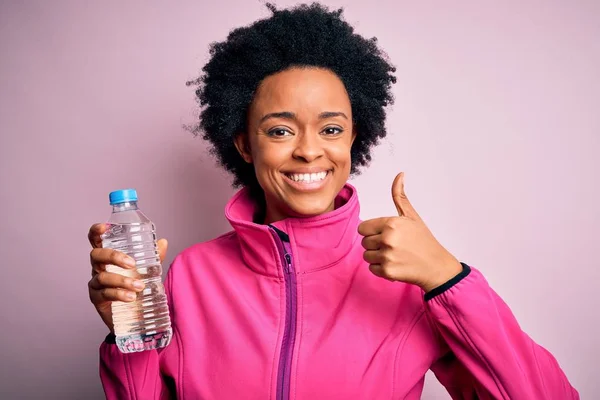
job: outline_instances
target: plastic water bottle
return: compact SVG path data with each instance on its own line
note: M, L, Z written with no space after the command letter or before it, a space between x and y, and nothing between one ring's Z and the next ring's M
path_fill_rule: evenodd
M166 347L170 342L172 337L172 331L166 297L162 279L162 269L156 241L155 226L137 207L137 192L133 189L113 191L109 195L110 203L113 207L113 211L108 223L108 229L102 236L102 243L104 248L110 248L123 252L136 260L136 269L126 269L112 265L107 265L106 271L141 280L146 284L142 292L137 293L137 299L132 302L113 301L112 306L112 313L117 346L123 354Z

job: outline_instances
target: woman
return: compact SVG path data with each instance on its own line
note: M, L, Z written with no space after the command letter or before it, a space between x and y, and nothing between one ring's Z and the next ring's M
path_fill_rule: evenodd
M419 399L427 371L431 368L453 398L552 399L579 398L553 357L522 332L507 305L490 288L480 272L459 261L436 241L405 195L403 173L392 183L392 196L399 215L360 222L356 189L347 183L348 176L369 162L371 148L386 134L384 106L390 104L394 70L374 42L358 36L337 12L315 4L286 10L271 9L273 16L232 32L225 42L214 44L202 77L194 82L203 109L199 128L222 164L243 188L226 205L226 215L234 230L211 241L194 245L175 258L165 282L175 334L170 345L164 349L124 355L118 351L111 333L101 347L101 378L108 398L123 399L183 398L191 399ZM91 300L111 331L110 301L130 301L127 295L143 289L128 278L104 271L106 263L131 268L123 254L100 248L101 223L91 228L93 278L89 283ZM160 240L160 254L164 258L167 242Z

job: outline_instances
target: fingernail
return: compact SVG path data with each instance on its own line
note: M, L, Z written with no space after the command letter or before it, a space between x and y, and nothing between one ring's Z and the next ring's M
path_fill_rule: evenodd
M135 267L136 265L136 263L134 259L128 256L127 255L124 259L124 262L126 266L131 267Z
M140 289L140 290L144 288L145 284L141 281L139 280L135 280L132 285L135 289Z
M126 295L127 299L130 300L135 300L136 298L136 294L132 292L128 292Z

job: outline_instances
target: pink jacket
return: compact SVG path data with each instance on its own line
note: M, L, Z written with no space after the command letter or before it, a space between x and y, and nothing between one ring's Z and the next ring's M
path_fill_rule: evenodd
M385 280L372 275L362 257L361 238L358 234L359 205L355 188L348 184L339 195L335 212L306 219L286 219L269 226L252 223L254 208L246 190L239 191L226 206L226 216L235 230L211 241L193 246L176 257L168 273L166 285L174 329L174 339L166 349L124 355L109 340L100 347L100 375L108 399L299 399L420 399L426 373L430 368L454 399L579 399L578 393L570 384L551 354L528 337L520 328L509 308L490 287L480 272L465 265L463 273L425 297L417 286Z

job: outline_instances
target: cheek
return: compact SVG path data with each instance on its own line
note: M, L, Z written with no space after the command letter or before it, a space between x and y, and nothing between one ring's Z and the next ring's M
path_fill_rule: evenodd
M253 148L257 150L253 154L253 159L255 168L255 172L262 184L267 182L270 176L274 176L284 162L287 156L288 150L286 146L267 144L261 146L258 142L258 146Z
M344 169L349 169L351 164L351 144L349 140L348 143L341 143L330 148L329 155L330 159L340 167Z

